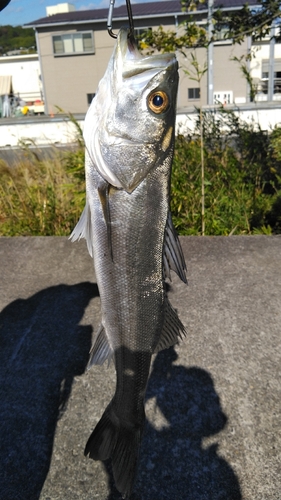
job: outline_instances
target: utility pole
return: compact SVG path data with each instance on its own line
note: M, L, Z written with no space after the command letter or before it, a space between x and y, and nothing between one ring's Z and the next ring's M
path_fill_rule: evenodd
M207 96L207 103L209 106L213 105L213 90L214 92L213 83L213 42L211 42L212 34L212 30L213 24L212 26L213 6L213 0L208 0L208 40L209 42L207 52L207 83L208 87Z
M43 72L42 59L41 60L40 46L38 37L38 33L36 29L37 28L33 28L35 32L36 44L38 55L39 65L41 76L41 80L43 93L44 107L44 114L47 115L49 114L48 104L46 94L46 90Z
M269 102L273 101L274 89L274 60L275 40L275 24L273 21L270 32L270 37L269 58L269 62L268 73L269 71L268 78L268 100Z
M252 41L252 36L250 35L251 36L247 36L247 54L249 57L251 53ZM251 100L251 95L250 86L248 82L247 81L246 88L246 102L250 102ZM251 70L250 62L250 58L248 58L247 61L247 69L249 75L250 73L250 68Z

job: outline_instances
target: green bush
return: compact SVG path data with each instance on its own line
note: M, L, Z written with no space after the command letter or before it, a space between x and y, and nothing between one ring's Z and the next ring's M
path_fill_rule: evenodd
M274 129L270 135L259 128L255 129L253 124L242 123L232 112L222 110L217 113L203 112L204 167L205 171L205 234L214 235L245 234L257 233L268 234L281 232L281 128ZM200 137L199 122L194 136L185 137L181 134L177 137L173 164L171 208L175 226L180 234L201 234L202 219L201 212L201 186Z

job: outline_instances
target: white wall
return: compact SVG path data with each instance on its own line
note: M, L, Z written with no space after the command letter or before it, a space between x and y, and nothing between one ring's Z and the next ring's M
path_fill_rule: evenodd
M254 127L257 131L259 127L263 130L271 131L273 128L281 126L281 103L277 106L267 106L262 103L260 107L257 103L251 107L241 107L240 110L237 108L232 108L236 116L238 116L242 122L245 122L249 124L254 124ZM178 112L176 119L176 133L187 134L192 134L195 128L196 122L198 118L198 113L194 112Z
M76 128L71 121L62 117L56 116L52 120L48 117L30 118L27 120L23 118L11 121L4 118L0 120L0 147L13 146L17 146L21 140L30 140L38 145L49 145L57 143L64 144L69 144L75 141L77 132ZM262 130L271 130L276 126L281 126L281 104L274 106L267 106L262 103L260 105L256 104L242 109L232 108L236 114L240 116L241 120L251 123L255 123L256 127L260 126ZM196 122L198 115L193 109L189 108L188 110L178 110L176 121L176 133L188 134L194 131ZM83 131L84 119L80 116L77 120Z

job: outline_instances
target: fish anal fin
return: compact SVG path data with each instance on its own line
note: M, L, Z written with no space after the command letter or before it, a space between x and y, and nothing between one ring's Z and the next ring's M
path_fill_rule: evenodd
M172 306L166 297L165 308L165 316L164 323L160 337L155 349L154 350L154 354L173 345L177 343L179 339L186 335L186 332L184 326L180 320L176 312Z
M79 241L81 238L85 238L87 243L87 247L90 255L93 257L93 235L91 221L91 213L89 204L87 199L86 203L83 211L77 224L68 238L73 242L77 240Z
M109 364L113 356L114 352L109 343L106 334L105 330L102 323L97 333L96 338L90 351L90 356L87 367L89 370L92 365L102 365L107 359Z

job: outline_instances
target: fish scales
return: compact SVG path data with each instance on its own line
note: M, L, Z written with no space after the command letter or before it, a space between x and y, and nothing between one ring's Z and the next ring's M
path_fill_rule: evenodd
M165 295L163 285L163 272L162 259L164 234L168 210L167 186L168 182L168 165L165 170L162 165L154 171L130 194L122 190L114 190L109 195L109 201L111 232L111 239L113 258L107 245L107 230L101 210L97 217L95 212L92 216L92 227L97 240L94 246L94 256L95 266L101 299L103 322L106 331L111 331L110 337L111 347L116 350L121 344L133 350L145 350L152 351L161 333L163 321ZM95 203L99 203L97 192L93 191L92 196Z
M124 498L131 495L136 474L138 456L145 418L144 401L152 354L175 343L186 331L169 302L165 290L165 278L170 277L170 269L176 272L185 283L185 264L180 244L174 229L169 208L171 167L174 144L174 130L177 88L178 82L177 63L173 54L142 57L125 30L121 30L108 68L86 117L84 133L86 148L86 206L78 223L71 236L73 240L85 237L90 252L94 259L95 271L101 299L102 321L91 350L89 364L100 364L113 358L116 370L116 393L89 438L84 453L97 461L111 458L115 483Z

